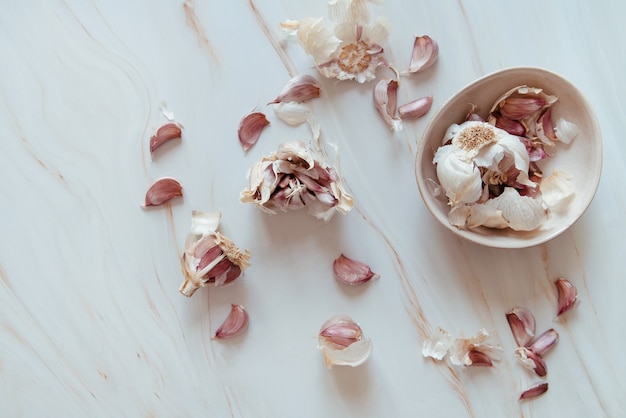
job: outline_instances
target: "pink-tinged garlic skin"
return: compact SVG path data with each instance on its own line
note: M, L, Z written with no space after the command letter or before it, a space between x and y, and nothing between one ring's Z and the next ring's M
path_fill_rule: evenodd
M534 340L528 348L538 355L543 356L547 352L558 342L559 338L558 332L554 329L549 329Z
M378 278L380 276L373 272L369 266L363 263L345 256L343 253L333 262L333 269L335 277L339 282L350 285L356 285L365 283L374 278Z
M183 190L182 185L179 180L169 177L165 177L155 181L150 187L146 193L143 207L154 206L159 206L169 201L174 198L183 196Z
M515 351L515 356L518 357L523 366L529 370L534 372L540 377L545 377L547 374L547 366L545 362L541 356L533 351L526 347L518 347Z
M277 98L268 104L273 104L285 102L304 102L315 98L319 98L321 87L317 79L309 75L298 75L289 80Z
M469 361L469 366L493 367L493 363L490 357L485 353L475 349L469 351L467 356Z
M244 116L239 124L238 135L239 140L244 152L247 152L258 140L264 128L270 124L266 117L262 112L254 111Z
M398 107L398 114L401 120L414 120L419 118L425 115L430 109L433 101L432 96L426 96L412 101Z
M250 254L248 250L242 251L229 239L220 233L218 229L221 218L221 213L208 213L200 211L192 211L191 229L186 238L184 252L181 258L182 270L184 274L184 280L179 290L184 296L191 297L199 288L204 286L208 283L213 283L217 286L223 286L237 279L249 264Z
M350 317L346 315L337 315L324 322L318 334L318 347L322 352L326 366L330 369L336 365L345 365L353 367L359 366L369 358L372 350L372 340L364 337L361 327Z
M558 294L558 304L557 317L561 316L561 315L570 310L577 305L578 301L578 293L576 287L568 280L564 278L558 278L555 282Z
M379 80L375 86L373 92L373 98L376 110L388 126L395 132L403 130L401 120L396 117L397 105L397 92L399 84L396 80L389 79Z
M534 398L543 394L548 390L548 382L542 382L537 384L533 385L522 392L520 396L519 400L530 399Z
M243 203L253 203L267 213L275 214L279 211L297 210L306 208L310 214L321 220L327 221L338 211L343 214L348 213L353 206L352 196L346 192L342 178L335 168L326 163L327 155L315 144L306 145L301 142L295 141L281 144L277 150L252 166L248 173L249 187L241 192L239 200Z
M527 346L532 340L535 335L536 327L536 322L532 313L527 309L520 307L516 307L506 313L506 317L516 342L519 347Z
M416 36L409 66L407 73L417 73L425 70L432 66L437 61L439 49L437 42L427 35Z
M157 129L156 133L150 138L150 152L152 153L158 148L162 145L171 140L176 139L182 138L182 126L177 123L172 122L164 125Z
M215 339L227 339L237 336L247 329L249 321L249 315L243 306L234 304L231 304L231 309L229 314L225 320L215 333L213 337Z

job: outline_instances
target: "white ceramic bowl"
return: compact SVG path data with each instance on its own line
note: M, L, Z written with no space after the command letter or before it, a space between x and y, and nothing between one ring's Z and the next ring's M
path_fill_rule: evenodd
M600 130L594 113L589 104L577 88L564 78L545 69L530 67L513 67L487 75L469 84L445 102L428 123L419 145L416 160L416 177L419 191L427 207L436 219L450 231L466 239L486 246L502 248L525 248L543 243L559 235L577 221L587 208L592 200L599 182L602 164L602 144ZM519 85L526 85L543 89L546 93L558 96L558 100L552 107L553 120L563 117L577 125L580 134L569 144L556 144L553 156L538 163L544 174L548 175L555 169L566 171L573 176L576 192L565 208L558 214L551 214L547 222L535 231L520 232L509 229L494 229L483 227L462 230L450 224L448 217L449 207L444 196L434 197L432 180L437 181L436 169L432 161L435 152L441 146L445 131L452 123L463 123L470 108L470 103L478 105L481 116L486 117L493 104L503 93Z

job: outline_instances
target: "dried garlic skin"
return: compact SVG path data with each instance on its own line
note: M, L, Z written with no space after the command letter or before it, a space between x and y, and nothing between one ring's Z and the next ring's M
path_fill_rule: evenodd
M369 357L371 353L373 345L371 339L364 337L360 326L347 315L336 315L325 322L320 329L318 336L318 347L322 352L326 366L330 369L336 365L344 365L355 367L364 363Z
M301 142L290 142L280 145L277 151L265 157L259 162L252 166L248 173L249 187L241 192L239 200L243 203L253 203L267 213L274 214L278 211L296 210L306 208L308 212L317 218L327 221L338 211L343 214L349 213L353 205L353 198L346 192L342 179L336 170L328 164L322 151L310 144L306 145Z
M490 336L486 329L481 329L477 335L469 338L457 338L453 339L449 333L440 327L431 337L424 341L422 348L422 355L425 357L430 357L440 361L447 357L454 366L474 366L493 367L493 361L500 360L501 347L486 343Z
M327 78L335 78L339 80L353 80L362 83L375 79L376 75L376 70L380 65L388 65L383 54L383 45L388 39L390 32L390 25L385 19L379 18L370 25L371 18L368 1L360 0L337 0L329 2L329 17L328 21L323 18L304 18L297 23L293 22L281 26L294 32L301 46L307 54L311 55L320 74Z
M193 211L191 229L186 238L184 250L181 260L184 281L179 290L184 295L188 297L192 296L196 290L208 283L213 283L217 286L222 286L231 282L238 278L244 269L249 266L250 254L248 250L242 251L229 239L220 233L218 229L221 218L221 213L209 213L198 211Z

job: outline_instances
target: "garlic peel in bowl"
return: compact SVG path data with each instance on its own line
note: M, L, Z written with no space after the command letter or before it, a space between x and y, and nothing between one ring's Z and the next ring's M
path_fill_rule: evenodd
M336 365L345 365L355 367L360 365L368 359L371 353L373 345L371 339L364 337L361 327L347 315L336 315L325 322L320 329L318 336L318 347L322 352L326 366L330 369Z

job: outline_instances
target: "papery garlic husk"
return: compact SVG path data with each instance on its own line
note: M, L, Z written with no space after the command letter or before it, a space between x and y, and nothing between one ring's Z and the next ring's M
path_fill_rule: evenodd
M542 356L547 352L558 342L559 338L558 332L554 329L549 329L536 338L528 348L535 353Z
M518 347L515 351L515 355L520 361L523 366L529 370L532 371L541 377L545 377L547 374L547 366L542 357L542 356L536 353L530 349L526 347Z
M401 120L396 117L397 103L397 96L398 82L395 80L389 79L385 79L379 81L375 86L373 92L373 98L376 110L383 119L392 130L392 131L397 132L402 130L402 125Z
M555 124L555 132L559 141L568 144L578 135L579 131L578 127L573 123L566 120L560 117Z
M309 105L305 103L293 102L281 102L274 107L275 114L286 123L292 126L297 126L309 120L311 113L311 109Z
M398 107L398 114L401 120L413 120L421 117L425 115L430 109L432 105L432 96L427 96L412 101L402 105Z
M416 36L413 47L412 54L408 70L406 71L409 73L415 73L423 71L432 66L437 61L439 49L437 42L427 35L422 36Z
M578 293L576 287L568 280L564 278L558 278L555 282L558 294L558 303L557 318L574 307L578 304Z
M519 307L515 307L510 311L506 313L506 317L516 342L518 346L526 346L531 342L534 337L536 329L536 322L533 314L528 309Z
M569 173L555 169L548 177L544 177L540 185L541 197L544 203L552 209L563 202L569 201L571 197L575 194L575 186L573 182L573 178Z
M179 290L184 295L188 297L192 296L196 290L208 283L213 283L217 286L222 286L231 282L238 278L244 269L249 266L250 254L248 250L242 251L229 239L220 233L218 229L221 218L221 213L209 213L198 211L193 211L190 231L187 236L181 262L184 275L184 281Z
M169 177L165 177L157 180L151 185L146 193L143 206L145 207L152 206L159 206L169 201L174 198L183 196L183 190L182 185L179 180Z
M346 192L342 179L337 170L329 165L323 152L316 145L299 142L289 142L280 145L277 151L264 158L259 162L252 166L248 173L249 187L241 192L240 199L241 203L253 203L267 213L274 214L279 210L283 211L307 208L308 212L317 218L327 221L338 211L343 214L349 213L353 205L353 198Z
M238 137L244 152L248 151L258 140L264 128L270 123L262 112L254 111L244 116L241 121L238 130Z
M152 153L158 148L167 142L176 139L182 138L182 126L179 124L174 122L170 122L158 128L155 134L151 136L150 141L150 152Z
M548 382L542 382L533 385L523 391L520 396L519 400L529 399L534 398L544 393L548 390Z
M518 231L531 231L540 227L547 218L547 213L542 203L541 199L537 199L526 196L522 196L513 187L505 187L501 195L488 200L484 203L455 207L450 213L449 218L452 224L460 228L474 228L481 225L486 227L499 229L508 228Z
M498 346L494 346L486 343L490 335L485 329L481 329L477 335L469 338L456 338L449 350L449 355L450 361L453 365L460 366L485 365L484 357L479 364L474 364L477 357L476 351L481 353L488 357L491 360L499 360L502 348Z
M225 339L237 336L247 329L249 321L249 315L243 306L235 304L231 304L231 309L227 317L219 328L218 328L213 337L215 339Z
M298 75L289 80L277 98L268 104L274 104L284 102L303 102L320 97L320 89L321 87L317 79L310 75Z
M347 257L342 253L333 263L333 269L335 277L339 282L350 285L356 285L365 283L371 280L371 279L381 277L376 273L372 272L371 268L367 265L358 261Z
M336 365L346 365L355 367L365 362L371 353L373 345L371 339L364 337L360 326L347 315L337 315L326 321L322 326L318 335L318 347L322 352L326 364L329 369Z
M425 357L430 357L441 361L448 353L454 342L454 340L448 332L441 328L437 328L439 329L423 342L422 351L422 355Z

